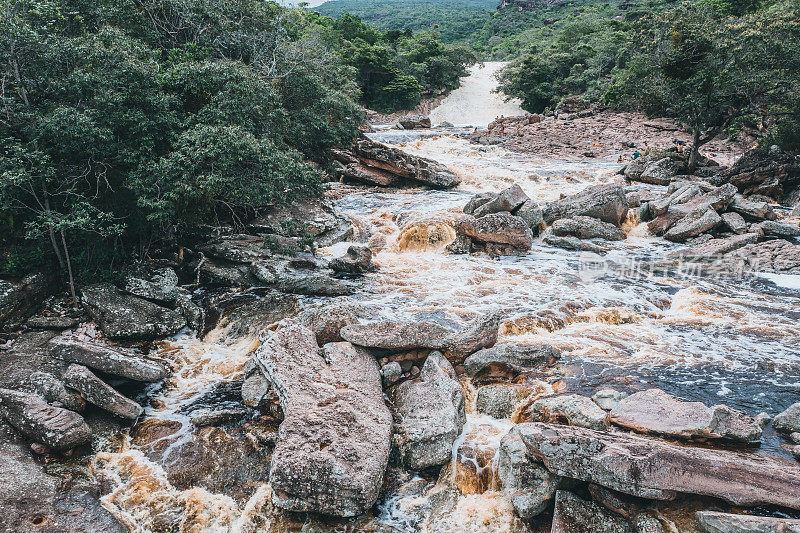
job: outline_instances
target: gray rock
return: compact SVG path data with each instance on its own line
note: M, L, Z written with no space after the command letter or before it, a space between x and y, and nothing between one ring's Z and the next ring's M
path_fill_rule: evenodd
M338 272L355 274L359 274L376 270L377 266L372 261L372 252L367 246L359 246L353 245L348 248L346 255L332 260L330 263L330 267L333 271Z
M721 212L731 201L736 193L736 188L729 184L720 187L714 188L687 202L676 205L670 205L665 213L658 215L648 223L648 230L655 235L663 235L674 226L687 220L683 225L682 232L686 231L691 222L697 225L697 221L710 211ZM703 232L691 234L696 228L692 226L686 239ZM717 223L721 222L721 217L717 216ZM713 216L707 214L707 218ZM709 222L706 218L704 222Z
M742 195L736 194L729 206L732 211L750 219L761 220L774 220L777 216L769 203L765 201L761 201L744 197Z
M103 331L108 337L118 339L152 339L172 335L186 326L186 320L179 313L138 297L123 294L112 285L107 283L102 283L86 287L81 290L81 301L94 320L99 324Z
M784 238L800 237L800 226L784 222L766 220L753 226L753 230L765 236Z
M623 230L614 225L591 217L579 216L574 216L576 217L560 219L553 222L552 227L553 233L557 236L572 236L582 239L587 239L598 238L612 241L625 240L628 236Z
M606 411L610 411L617 405L619 401L627 397L627 393L622 392L611 389L603 389L598 391L592 396L592 400L602 409Z
M667 196L654 200L649 203L649 212L651 217L659 216L667 211L669 207L684 204L700 196L702 190L696 185L691 184L680 187Z
M512 212L521 206L530 199L518 184L515 184L510 187L502 191L493 198L474 209L474 217L479 218L489 214L503 212Z
M362 324L352 324L341 328L341 337L348 342L360 346L398 351L428 348L429 349L441 350L447 348L452 341L454 331L434 323L426 322L396 322L387 321Z
M686 402L678 400L660 389L648 389L631 395L619 401L610 414L612 423L638 432L651 433L681 438L723 438L751 443L759 442L762 434L762 428L752 417L723 405L709 407L700 402Z
M634 533L634 529L628 521L593 502L584 500L567 491L560 490L555 492L555 505L551 533Z
M178 276L172 268L158 268L147 271L143 268L143 272L127 275L125 285L125 291L136 296L161 302L170 303L174 302L177 295L178 280Z
M102 381L83 365L71 364L64 376L64 381L66 385L80 393L89 402L115 415L125 419L136 420L143 412L142 406L122 395Z
M381 489L389 457L392 417L383 400L380 371L377 363L370 354L348 343L328 343L320 351L313 332L293 320L285 319L279 323L275 331L265 333L255 355L255 361L276 392L284 415L277 444L272 455L270 474L274 504L286 510L319 513L345 517L360 515L372 507Z
M241 388L242 398L242 403L247 406L255 408L261 408L266 400L268 395L271 390L271 383L259 372L254 372L245 378Z
M394 393L394 405L400 419L395 430L394 440L397 445L404 465L411 470L420 470L445 464L451 459L453 444L460 433L466 420L463 390L460 384L440 367L440 357L427 358L421 374L422 381L406 381L397 386Z
M800 245L795 245L785 240L777 239L745 246L726 255L726 260L730 259L732 263L739 261L750 270L754 271L771 272L800 273Z
M588 216L619 226L627 218L628 204L623 187L616 185L599 185L590 187L578 193L547 204L544 209L543 216L545 222L549 224L558 219L579 216Z
M468 254L472 252L472 241L467 235L456 234L454 241L447 245L446 248L447 251L453 254Z
M487 313L479 316L466 325L460 330L453 335L446 348L445 354L449 360L455 364L460 364L468 356L480 350L494 346L497 340L500 318L499 314L495 313Z
M392 385L401 379L403 374L401 365L397 362L389 362L381 368L381 373L384 386L387 387Z
M562 356L558 350L549 345L500 345L481 350L468 357L464 362L465 370L470 376L474 376L486 370L491 370L491 367L497 367L519 373L549 366L555 363Z
M70 317L58 316L46 316L36 315L27 320L26 325L29 329L44 330L64 330L73 328L78 324L78 320Z
M740 214L733 212L728 212L721 215L722 220L725 226L731 231L736 234L744 234L747 230L747 225L744 219Z
M71 363L77 363L103 372L135 381L152 382L162 381L170 372L161 364L138 355L131 350L95 342L82 341L70 336L61 336L51 340L48 345L50 355Z
M410 115L400 119L399 123L402 127L404 129L408 130L424 128L431 128L431 121L429 117L424 115Z
M593 243L584 241L575 236L557 236L548 230L543 234L542 238L545 243L556 247L571 250L592 252L597 254L604 253L605 249Z
M708 209L702 212L691 213L675 224L664 234L664 238L671 241L681 242L697 236L713 229L722 221L721 217L712 209Z
M50 293L52 288L52 278L40 272L27 274L22 280L13 282L8 280L0 280L0 331L10 331L14 328L24 323L27 318L38 310L45 299Z
M367 311L364 307L352 300L346 298L331 301L306 309L297 316L300 323L314 332L318 342L321 346L329 342L339 342L343 340L340 334L341 329L346 326L357 323L362 318L367 317Z
M704 243L691 246L670 253L667 257L699 261L719 260L723 255L753 243L757 242L759 236L755 233L745 233L724 238L710 239Z
M53 374L45 372L34 372L29 377L26 385L32 392L44 399L48 403L80 413L85 409L85 401L81 396L73 391L68 391L63 381L55 377Z
M518 418L520 422L534 422L565 423L570 425L598 429L606 429L608 425L608 414L588 397L572 394L568 394L537 399L520 412Z
M472 238L473 242L500 244L507 245L524 251L530 249L532 244L532 232L524 220L507 212L489 214L480 218L468 216L458 221L455 226L456 233Z
M505 496L511 501L515 511L522 519L529 520L539 515L546 510L562 482L560 477L552 474L542 465L534 460L528 453L516 427L513 427L501 441L497 457L497 478Z
M190 420L192 424L199 427L210 426L215 426L227 423L241 421L252 413L245 409L203 409L192 412Z
M800 520L737 514L732 514L710 511L698 511L695 515L700 533L800 533Z
M542 208L534 200L526 200L514 213L514 215L522 219L530 229L534 236L538 235L541 231L544 225L543 214Z
M70 449L87 443L91 437L91 430L81 415L72 411L49 405L44 400L32 394L4 389L0 389L0 410L5 419L26 438L46 445L53 449L60 450Z
M253 221L248 224L248 230L255 233L281 235L289 237L297 236L298 232L304 233L313 238L317 246L326 247L352 238L354 231L352 223L347 216L336 213L331 203L324 199L311 197L295 200L289 204L270 208Z
M796 432L800 432L800 402L799 402L792 405L775 417L772 422L773 426L777 431L788 434Z
M681 166L675 161L667 157L650 164L645 168L636 180L646 183L658 185L668 185L674 177L685 172L685 166Z
M508 384L495 384L481 387L478 390L476 398L476 411L480 413L488 415L498 419L510 418L521 401L530 395L532 390L522 385Z
M496 193L485 192L487 193L479 193L471 197L463 209L463 212L467 214L474 214L476 209L494 199L499 195Z
M769 457L737 452L680 446L650 439L571 426L532 423L517 425L530 454L545 465L550 472L603 486L623 493L648 499L671 500L679 493L696 494L719 498L735 505L749 506L771 504L800 509L800 467Z

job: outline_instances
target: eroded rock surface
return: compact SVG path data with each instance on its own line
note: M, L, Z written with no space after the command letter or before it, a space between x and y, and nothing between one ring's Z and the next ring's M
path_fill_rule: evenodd
M113 375L136 381L149 382L156 382L165 378L170 372L161 364L141 356L130 350L97 342L83 341L71 336L60 336L51 340L48 345L49 353L53 356L71 363L76 363Z
M549 345L498 345L493 347L477 351L464 361L464 366L467 373L473 376L491 368L506 369L518 373L554 364L562 356L558 350Z
M544 209L543 217L545 222L549 224L558 219L579 216L588 216L619 226L627 216L628 202L623 188L617 185L599 185L589 187L578 193L547 204Z
M81 415L72 411L50 405L36 395L5 389L0 389L0 411L5 419L26 438L46 445L57 450L74 448L88 442L91 437L91 430Z
M732 514L710 511L698 511L695 516L700 533L800 533L800 520L737 514Z

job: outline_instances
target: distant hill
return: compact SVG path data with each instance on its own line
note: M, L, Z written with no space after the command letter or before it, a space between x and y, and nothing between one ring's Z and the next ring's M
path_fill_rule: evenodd
M315 8L320 13L335 17L345 13L351 13L360 17L366 22L382 29L426 29L430 30L437 29L444 41L452 42L466 39L484 26L488 14L497 8L499 0L330 0Z

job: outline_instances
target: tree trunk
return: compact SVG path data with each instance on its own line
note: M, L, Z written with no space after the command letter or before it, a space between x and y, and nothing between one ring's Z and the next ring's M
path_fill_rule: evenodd
M70 292L73 300L73 304L77 306L77 300L71 263L70 257L63 230L60 231L61 239L65 255L68 273Z

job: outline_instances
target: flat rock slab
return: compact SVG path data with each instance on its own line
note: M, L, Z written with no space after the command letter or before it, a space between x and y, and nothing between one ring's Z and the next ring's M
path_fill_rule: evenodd
M71 363L75 363L86 366L105 373L136 381L149 382L159 382L169 375L169 370L161 364L138 355L133 351L100 343L82 341L70 336L63 336L52 339L48 344L50 355Z
M54 449L69 449L87 443L91 437L91 430L81 415L72 411L50 405L36 395L5 389L0 389L0 410L6 420L24 436L29 439L46 445Z
M142 406L122 395L101 380L83 365L71 364L63 378L66 385L79 392L81 396L91 403L115 415L125 419L136 420L143 412Z
M121 293L112 284L102 283L85 287L81 292L81 301L92 317L100 326L103 331L109 338L127 339L152 339L172 335L186 326L186 319L177 312L138 297Z
M733 514L709 511L700 511L695 514L699 530L703 533L800 533L800 520Z
M570 425L599 429L604 429L608 427L607 412L602 409L590 398L574 394L567 394L537 399L519 414L519 420L523 422L535 422L566 423Z
M279 429L279 439L272 456L270 475L275 505L291 511L312 512L344 517L355 516L369 510L378 498L389 458L392 418L383 398L380 371L377 363L369 353L346 342L326 344L321 351L313 332L292 319L282 320L274 332L266 332L254 357L257 364L276 392L285 417Z
M354 324L345 326L341 330L341 337L346 341L359 346L392 350L430 349L437 350L445 349L452 343L454 336L454 331L434 323L424 322L399 322L385 321L365 324Z
M517 425L530 454L543 463L552 473L600 485L624 493L649 499L668 500L675 498L678 493L696 494L719 498L735 505L750 506L769 504L800 509L800 466L768 457L736 452L681 446L634 436L599 431L577 427L532 423Z
M583 216L574 216L576 217L556 220L552 225L552 230L555 235L560 237L569 236L573 236L582 239L586 239L599 238L612 241L625 240L628 236L622 229L612 224L595 218Z
M468 375L473 376L486 370L492 370L493 366L496 370L510 370L518 373L532 370L554 364L562 356L558 350L549 345L497 345L492 347L480 350L467 357L463 364Z
M692 260L716 260L721 258L725 254L743 247L750 244L756 243L758 239L758 234L754 233L745 233L723 238L713 239L707 242L682 249L668 254L669 258L680 258Z
M639 432L650 433L683 438L724 438L746 442L758 442L762 434L762 428L752 417L723 405L709 407L700 402L687 402L679 400L658 389L650 389L645 391L638 392L618 401L611 411L610 417L613 424Z

